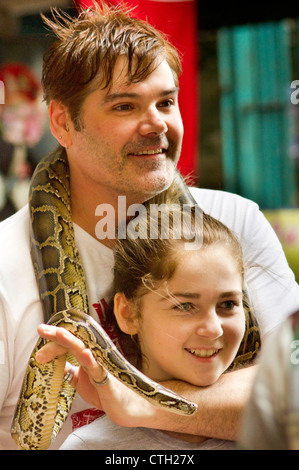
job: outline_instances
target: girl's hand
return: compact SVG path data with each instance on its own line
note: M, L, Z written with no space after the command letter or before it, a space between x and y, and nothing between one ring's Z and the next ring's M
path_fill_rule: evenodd
M42 337L51 341L40 349L36 356L37 360L41 363L45 363L52 360L57 356L64 354L69 353L75 357L80 365L76 369L70 383L75 388L82 398L93 406L105 412L114 423L129 427L141 426L145 426L148 421L154 423L157 412L169 414L167 412L158 409L142 397L131 390L110 374L109 379L104 385L97 385L96 382L101 383L107 376L107 372L95 359L91 351L85 347L84 343L64 328L41 324L38 328L38 333ZM70 366L67 362L65 372L66 374Z

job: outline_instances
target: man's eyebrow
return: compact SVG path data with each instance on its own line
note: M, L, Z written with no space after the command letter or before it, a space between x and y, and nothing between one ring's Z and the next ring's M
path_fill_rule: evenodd
M142 98L142 95L132 92L115 92L105 96L103 100L104 103L109 103L119 99L127 98L130 99L135 99ZM178 86L170 89L164 90L157 96L162 97L163 97L175 94L177 94L179 90Z

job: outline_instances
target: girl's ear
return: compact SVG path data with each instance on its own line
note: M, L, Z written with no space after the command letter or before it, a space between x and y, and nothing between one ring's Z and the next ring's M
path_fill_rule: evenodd
M126 297L124 293L119 292L114 295L114 312L119 328L125 333L131 335L137 335L139 328L139 323L134 306Z

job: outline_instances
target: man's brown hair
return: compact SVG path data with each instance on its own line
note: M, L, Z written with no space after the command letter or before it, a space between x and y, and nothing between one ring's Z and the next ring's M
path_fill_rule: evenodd
M96 3L92 9L83 9L77 17L73 18L55 9L52 10L53 19L43 17L45 23L55 35L56 39L45 53L42 78L42 82L44 90L44 98L48 105L51 100L57 100L66 106L76 129L80 131L80 113L82 104L87 96L98 88L109 89L117 59L121 56L125 57L127 61L127 69L128 83L143 81L165 59L173 72L175 82L178 86L178 78L181 72L181 64L178 52L163 34L146 22L132 17L132 13L125 7L110 7L104 3L100 6Z

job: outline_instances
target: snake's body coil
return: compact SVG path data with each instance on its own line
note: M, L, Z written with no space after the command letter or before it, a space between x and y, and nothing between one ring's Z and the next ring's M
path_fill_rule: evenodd
M187 415L194 414L197 406L154 382L137 370L121 355L102 328L88 315L88 304L83 269L75 242L70 205L69 169L65 153L62 151L51 154L38 164L32 179L29 203L31 218L31 253L44 311L45 320L52 324L66 328L77 336L91 349L98 360L109 372L126 385L157 406L163 407L171 411ZM11 435L21 449L47 449L60 430L69 412L75 393L71 385L63 381L64 367L66 359L75 364L74 358L64 356L47 364L39 364L34 357L45 341L40 338L30 358L12 424Z
M71 214L69 169L65 151L62 149L51 154L38 164L32 179L29 202L31 218L31 254L43 307L45 320L54 325L64 327L80 338L104 367L120 381L157 406L185 415L193 414L197 408L195 404L154 382L132 366L118 351L105 332L88 314L88 302L83 270L75 240ZM75 364L74 358L65 356L43 365L36 362L35 353L45 342L40 338L30 358L12 424L11 434L21 449L47 449L60 430L69 412L75 393L74 389L67 383L63 381L64 367L66 359ZM250 361L259 350L260 342L258 327L254 316L249 309L246 319L246 332L235 360L236 366ZM196 204L180 176L179 191L181 204Z

